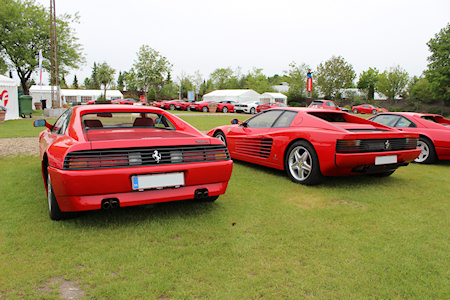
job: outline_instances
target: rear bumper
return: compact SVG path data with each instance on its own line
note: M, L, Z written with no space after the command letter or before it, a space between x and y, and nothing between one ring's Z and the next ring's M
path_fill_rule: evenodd
M327 170L322 170L323 175L337 175L361 173L376 173L390 170L394 170L401 166L406 165L411 162L416 158L417 158L421 151L420 149L411 149L413 150L391 151L380 152L360 153L336 153L335 158L336 170L337 174L327 174ZM396 156L396 162L387 164L382 164L376 165L376 157Z
M47 168L50 174L55 195L61 210L65 212L92 210L100 209L103 200L113 198L118 199L121 207L182 200L193 199L196 189L207 189L210 196L217 196L225 193L231 175L233 162L229 161L157 166L130 168L120 168L93 170L61 170L51 167ZM133 190L131 176L136 175L167 173L184 172L185 185L178 188L169 188L138 191Z

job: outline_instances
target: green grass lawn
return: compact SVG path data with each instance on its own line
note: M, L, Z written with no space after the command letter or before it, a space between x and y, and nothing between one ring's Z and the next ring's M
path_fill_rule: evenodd
M86 298L155 299L185 299L204 298L223 299L288 298L351 299L372 298L393 299L448 299L450 295L449 284L449 233L450 162L441 162L435 165L411 165L401 168L388 178L366 176L330 178L322 185L309 187L293 184L283 172L236 161L227 192L214 203L177 202L145 207L124 208L113 211L94 211L81 214L79 218L58 222L50 222L38 156L15 157L0 157L0 259L0 298L22 298L57 299L59 294L57 279L76 282ZM185 119L202 130L209 129L222 121L213 121L207 129L208 119Z

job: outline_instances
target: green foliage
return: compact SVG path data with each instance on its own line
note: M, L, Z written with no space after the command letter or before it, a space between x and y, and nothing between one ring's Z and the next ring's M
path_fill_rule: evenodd
M450 23L437 34L427 44L431 53L431 54L428 58L429 64L428 69L425 73L430 85L431 90L436 99L441 99L445 104L450 105L450 62L449 64L450 56Z
M44 59L43 67L49 71L50 66L49 62L50 54L50 37L49 14L40 4L30 1L0 0L0 54L1 60L9 66L9 68L16 70L21 83L24 94L29 94L28 82L33 72L37 70L39 65L39 50L42 50ZM58 61L60 73L64 74L69 68L76 68L86 60L82 56L82 48L69 24L78 22L78 14L73 16L66 14L61 16L57 17L58 43Z
M254 68L252 72L249 72L248 77L247 75L245 85L244 87L248 89L252 89L261 94L265 92L269 92L274 90L273 89L267 77L262 73L262 69L256 68Z
M408 96L406 100L411 104L413 104L416 108L417 111L422 103L433 103L433 95L430 89L430 85L428 80L424 77L418 77L414 76L410 82L408 88Z
M99 64L97 72L97 80L103 88L104 90L104 96L106 99L106 91L109 86L114 82L114 78L115 70L111 67L105 62L101 63L103 64Z
M331 56L333 57L324 63L320 63L317 69L315 78L316 80L316 84L324 95L328 99L335 95L339 90L345 88L349 88L353 86L353 81L356 77L356 73L353 69L352 65L346 62L343 57L339 56Z
M142 45L137 54L137 59L133 65L133 72L129 72L128 76L133 76L133 86L135 85L137 89L141 89L147 92L151 86L159 90L162 86L165 78L171 70L172 66L166 57L162 56L159 52L153 49L147 45Z
M161 89L159 92L161 99L177 99L179 90L177 86L177 85L172 82L168 83L166 83Z
M376 86L379 79L379 71L375 68L370 68L366 71L362 71L364 72L360 74L360 77L357 84L357 88L362 90L366 90L367 92L367 97L369 104L374 98L374 94L376 91Z
M118 90L123 91L124 89L124 75L123 77L122 72L119 72L119 75L117 81L117 88Z
M155 101L157 99L157 95L156 91L152 86L149 90L149 91L147 95L147 100L150 101Z
M389 69L389 71L384 71L379 77L376 88L377 88L378 92L386 96L388 99L393 100L397 96L402 95L406 91L406 87L409 80L409 76L407 72L399 66L394 66Z
M178 90L181 94L181 98L187 98L187 95L188 91L192 91L194 90L193 77L185 74L183 71L179 77L178 76L179 87L178 85Z
M306 89L306 80L307 73L310 68L309 66L303 63L299 65L292 61L289 65L290 69L284 72L289 76L286 78L289 85L288 99L291 101L294 101L294 98L296 102L300 102L297 100L302 98L306 99L305 95Z
M73 83L72 84L72 88L75 89L79 89L79 87L78 80L76 75L74 75Z
M210 74L211 85L212 84L214 88L215 89L227 89L229 88L228 81L232 78L233 72L230 68L219 68L215 70Z
M61 74L61 78L59 84L60 82L60 88L63 89L67 89L68 87L68 86L66 82L64 74Z

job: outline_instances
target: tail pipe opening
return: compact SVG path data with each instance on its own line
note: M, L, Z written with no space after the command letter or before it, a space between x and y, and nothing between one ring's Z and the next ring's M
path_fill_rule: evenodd
M114 209L120 207L120 203L118 199L114 198L110 198L102 200L102 206L101 204L102 209Z
M196 189L194 195L196 200L197 199L202 199L207 198L209 197L209 193L207 189Z

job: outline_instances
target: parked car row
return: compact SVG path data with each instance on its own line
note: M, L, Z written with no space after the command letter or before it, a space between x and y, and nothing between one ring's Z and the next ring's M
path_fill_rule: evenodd
M367 174L382 177L391 176L397 168L405 166L414 161L420 163L431 163L437 160L450 160L450 120L434 114L382 112L367 120L337 109L297 108L269 104L259 108L260 113L243 122L233 119L232 125L220 126L212 129L205 135L181 119L162 109L140 105L102 105L76 106L63 113L53 125L43 120L36 120L33 125L47 127L39 136L39 145L43 179L47 192L49 215L52 220L64 219L80 211L104 209L192 199L205 202L214 201L226 191L233 167L233 159L283 170L293 182L305 185L319 184L328 176L360 175ZM203 106L199 102L190 108L203 111ZM250 109L242 104L235 104L234 111L237 107ZM170 111L172 103L176 108L179 102L172 102L167 106ZM227 103L223 103L221 110L228 109Z
M241 103L231 100L214 101L208 100L198 102L179 100L164 101L166 100L153 103L152 106L169 110L178 110L193 111L210 112L210 107L215 106L216 112L229 113L234 113L232 112L240 113L255 114L261 111L276 107L284 107L288 106L283 103L274 102L274 103L264 103L257 101L253 101Z
M312 101L308 108L312 108L325 109L349 112L351 111L347 108L343 107L339 107L334 101L330 100L326 100L318 99L320 100L316 100ZM378 107L371 104L360 104L362 105L357 105L352 107L351 110L354 114L372 114L374 115L383 112L388 112L388 110L387 109Z

